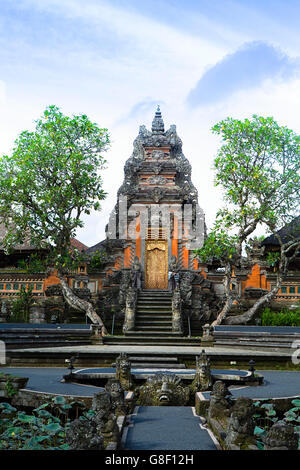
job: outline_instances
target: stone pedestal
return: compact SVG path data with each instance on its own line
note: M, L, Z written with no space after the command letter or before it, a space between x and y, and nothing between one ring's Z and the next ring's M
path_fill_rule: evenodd
M45 307L38 304L32 304L29 310L29 322L38 324L41 323L46 323L45 311Z

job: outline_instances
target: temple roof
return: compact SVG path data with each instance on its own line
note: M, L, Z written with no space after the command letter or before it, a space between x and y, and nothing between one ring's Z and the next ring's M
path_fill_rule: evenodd
M24 251L28 251L37 250L37 247L31 244L30 239L30 235L26 236L23 243L15 245L13 250ZM78 240L72 237L71 242L71 246L78 249L80 251L85 251L89 248L87 246ZM0 250L3 250L2 241L4 238L6 233L6 229L5 225L0 223Z
M300 237L300 215L293 220L293 221L286 225L276 233L278 233L284 243L289 242L287 241L292 240L297 237ZM263 240L262 245L279 245L279 241L278 240L274 234L273 234Z

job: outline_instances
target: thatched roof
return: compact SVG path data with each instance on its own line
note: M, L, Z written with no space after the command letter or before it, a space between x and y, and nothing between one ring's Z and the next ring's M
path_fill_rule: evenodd
M300 238L300 215L293 220L293 221L286 225L276 233L278 233L284 243L288 243L287 242L296 238ZM262 245L279 245L279 241L278 240L274 234L273 234L263 240Z

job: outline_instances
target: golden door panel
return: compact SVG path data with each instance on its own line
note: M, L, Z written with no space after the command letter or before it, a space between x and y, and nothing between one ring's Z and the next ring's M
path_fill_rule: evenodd
M167 260L168 254L167 245L167 241L146 241L145 284L146 289L168 289L167 268Z

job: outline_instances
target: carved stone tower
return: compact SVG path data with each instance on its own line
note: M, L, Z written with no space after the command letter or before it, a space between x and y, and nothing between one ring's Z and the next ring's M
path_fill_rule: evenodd
M146 289L168 289L168 272L171 263L173 267L175 262L177 270L198 269L197 263L193 258L190 250L197 247L197 242L203 241L205 228L203 211L197 205L197 192L191 181L191 166L182 152L182 142L177 134L175 124L166 131L159 106L158 107L152 122L152 128L149 132L145 126L140 126L139 133L134 142L132 155L127 161L124 168L125 176L124 181L118 192L118 200L107 228L107 238L124 240L123 250L118 263L124 268L130 268L135 260L139 260L143 275L142 287Z

